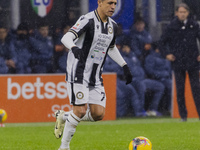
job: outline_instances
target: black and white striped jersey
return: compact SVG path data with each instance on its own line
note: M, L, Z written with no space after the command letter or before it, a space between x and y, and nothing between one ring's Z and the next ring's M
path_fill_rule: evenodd
M117 25L115 21L109 17L107 22L106 23L102 22L102 21L99 16L97 10L90 12L85 15L81 16L75 24L68 32L72 32L76 37L75 41L74 42L78 47L82 49L84 53L84 57L79 60L75 58L71 50L70 52L69 52L67 60L67 81L73 83L80 83L85 85L94 86L102 85L103 80L102 79L101 75L103 70L103 65L109 49L115 46L115 34L117 29Z

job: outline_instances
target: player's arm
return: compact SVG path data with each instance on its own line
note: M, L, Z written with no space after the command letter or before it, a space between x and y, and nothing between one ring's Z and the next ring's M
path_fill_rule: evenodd
M74 44L74 39L75 41L76 37L72 32L68 32L62 37L61 41L64 45L65 47L71 50L74 55L75 58L80 59L82 55L81 49L77 47L75 43Z
M76 46L74 42L75 38L76 39L75 35L71 32L67 32L62 38L61 41L66 48L71 49L71 48Z
M78 20L70 29L62 38L61 41L64 45L66 47L71 50L72 50L73 54L74 54L75 58L80 59L83 55L83 53L81 49L74 43L75 39L79 38L87 29L88 31L89 25L89 19L84 16L81 16Z
M126 84L128 84L132 82L132 75L129 68L127 64L119 52L119 51L115 45L114 47L110 48L109 47L108 55L119 65L123 68L124 74L126 78Z

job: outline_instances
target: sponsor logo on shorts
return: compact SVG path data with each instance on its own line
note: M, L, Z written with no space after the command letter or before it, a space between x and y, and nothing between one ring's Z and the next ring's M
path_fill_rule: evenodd
M83 99L84 95L82 92L78 92L76 95L77 98L79 99Z

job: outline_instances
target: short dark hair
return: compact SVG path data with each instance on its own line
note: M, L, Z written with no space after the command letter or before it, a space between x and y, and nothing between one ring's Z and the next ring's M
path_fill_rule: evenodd
M138 18L134 23L134 25L137 25L142 23L145 24L145 22L143 18Z
M28 31L29 29L28 23L24 22L23 22L19 24L17 28L17 30L24 30Z
M37 24L37 28L39 28L48 26L50 25L46 22L48 21L42 21Z
M188 5L184 3L181 3L177 5L175 10L178 11L180 7L182 7L186 9L188 11L190 11L190 9Z
M7 25L5 23L1 23L0 21L0 28L7 29L8 29Z

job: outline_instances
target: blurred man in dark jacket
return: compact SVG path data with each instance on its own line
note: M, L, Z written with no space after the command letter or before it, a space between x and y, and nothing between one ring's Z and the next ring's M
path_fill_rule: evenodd
M0 56L0 74L6 74L8 72L8 68L6 64L6 62L4 58Z
M20 24L19 24L16 32L16 36L14 38L14 42L15 50L17 54L18 62L16 64L16 73L21 74L27 73L31 73L31 69L30 65L31 55L29 48L29 40L28 25L26 23L22 23Z
M49 38L49 25L43 22L39 24L38 29L34 33L29 39L30 43L32 58L31 62L32 72L35 73L48 73L52 72L53 60L53 42L51 38L50 36Z
M107 57L105 63L104 68L104 72L116 72L117 74L117 117L123 117L128 115L129 114L134 114L139 117L139 116L143 116L147 115L145 113L137 114L138 112L138 106L140 103L140 101L137 93L134 87L130 84L127 85L123 82L126 80L123 75L123 69L117 64L109 57ZM116 44L118 44L117 42Z
M147 78L146 73L141 64L141 63L134 53L132 53L132 55L126 51L125 50L122 54L123 57L129 64L133 64L130 66L131 71L133 75L133 80L131 84L136 90L137 91L140 102L138 106L138 113L136 114L146 113L147 116L159 116L163 115L159 112L158 111L158 106L163 95L164 91L164 86L160 81ZM147 107L147 112L145 112L145 103L146 99L145 100L145 95L147 91L151 91L153 93L151 101L148 108Z
M107 65L105 65L104 69L107 70L110 68L109 70L117 71L118 78L117 83L117 88L118 88L117 92L118 96L117 101L118 116L119 116L121 111L121 113L125 112L125 101L127 106L132 106L132 109L134 109L134 113L136 117L153 116L159 116L163 115L158 111L158 106L164 92L164 85L159 81L154 80L146 78L146 75L141 63L134 53L128 45L129 44L124 44L121 49L120 52L122 56L128 64L131 64L130 69L133 75L131 86L125 87L123 82L119 82L122 80L126 80L122 78L123 76L123 72L120 68L116 69L117 66L111 65L111 63L106 62ZM145 95L148 90L154 93L153 94L149 107L146 113L145 106ZM130 99L128 102L128 98Z
M198 51L197 42L197 38L200 38L200 31L198 23L188 16L189 16L189 8L186 4L182 3L177 6L176 11L176 16L171 22L161 37L160 48L168 60L172 62L172 66L175 74L177 93L177 98L180 116L182 121L186 121L187 119L187 110L185 104L185 98L184 94L185 88L185 83L186 71L188 72L190 80L193 95L197 110L197 111L200 117L200 93L199 72L199 68L198 70L200 60L200 56Z
M16 66L17 60L16 54L13 42L9 37L8 39L8 31L7 27L1 24L0 27L0 57L3 57L8 68L9 69L7 73L15 73Z
M132 30L131 28L131 32L129 34L131 50L136 54L137 58L141 61L142 65L143 65L145 57L146 57L149 52L150 48L151 50L152 37L149 32L145 29L145 23L143 19L138 19L134 24Z
M163 108L159 108L163 111L162 112L167 114L170 113L171 109L171 101L172 85L171 72L171 68L170 61L169 61L162 57L162 56L159 49L157 48L157 44L152 44L152 50L151 50L149 55L146 57L144 66L145 68L145 70L149 78L154 79L160 81L165 87L165 97L164 95L161 101L161 107Z

